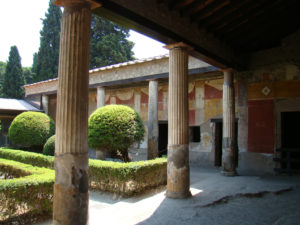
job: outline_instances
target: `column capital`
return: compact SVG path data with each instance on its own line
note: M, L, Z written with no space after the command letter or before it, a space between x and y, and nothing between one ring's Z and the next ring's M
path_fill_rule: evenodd
M100 7L103 6L99 3L93 0L56 0L52 3L55 5L64 7L66 6L70 6L82 4L89 4L91 9L98 8L96 7Z
M157 78L153 78L151 79L150 79L145 80L149 82L152 81L157 81L157 82L161 79Z
M176 49L174 48L178 48L187 49L185 50L190 51L194 49L190 46L182 42L176 42L178 43L174 43L166 45L163 47L169 50Z
M226 72L233 72L235 70L232 68L224 68L219 70L223 72L223 73Z

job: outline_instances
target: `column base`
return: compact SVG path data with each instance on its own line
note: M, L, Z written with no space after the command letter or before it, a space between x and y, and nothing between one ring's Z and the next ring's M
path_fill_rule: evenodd
M169 190L167 190L165 196L169 198L178 199L182 199L191 197L192 195L189 189L187 192L173 192Z
M238 175L236 171L223 171L222 169L221 174L221 175L226 176L237 176Z
M189 157L188 152L189 148L189 144L183 144L181 145L168 145L168 153L167 176L167 189L166 196L172 198L186 198L191 196L190 189L190 180Z

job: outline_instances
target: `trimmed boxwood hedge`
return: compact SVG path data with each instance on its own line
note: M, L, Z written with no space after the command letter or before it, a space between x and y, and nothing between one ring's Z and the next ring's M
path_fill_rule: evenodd
M156 158L158 159L144 161L125 163L121 163L97 160L89 160L89 177L90 187L102 191L107 191L117 193L126 196L141 192L146 189L166 184L167 170L166 171L167 162L167 158ZM54 168L54 156L47 156L36 153L31 153L19 150L14 150L6 148L0 148L0 158L4 158L22 162L41 167Z
M96 149L94 150L101 149L110 152L112 155L117 156L126 162L130 161L128 154L128 149L134 142L139 143L143 140L145 131L143 122L139 114L129 107L124 105L108 105L95 110L90 116L88 122L88 142L90 147Z
M50 137L45 144L43 150L43 154L46 155L54 156L55 148L55 135L54 135Z
M12 149L4 147L5 148L0 148L0 158L12 160L39 167L54 168L54 157L52 156L46 156L42 154L30 152L19 150Z
M166 168L167 160L162 158L158 158L153 160L125 163L103 161L97 160L89 160L89 177L90 187L96 189L104 191L114 192L124 196L129 196L133 194L142 192L146 189L166 184L167 172Z
M9 137L13 144L22 148L27 148L31 147L36 148L42 150L43 145L45 144L49 137L55 134L55 124L53 120L47 115L43 113L39 112L23 112L16 117L11 124L9 130Z
M1 159L0 164L0 172L5 173L12 174L18 178L4 180L0 180L0 221L10 218L16 215L21 211L22 212L38 213L39 214L44 213L51 214L52 208L53 187L55 175L54 170L43 168L35 167L31 165L25 164L19 162L3 159Z

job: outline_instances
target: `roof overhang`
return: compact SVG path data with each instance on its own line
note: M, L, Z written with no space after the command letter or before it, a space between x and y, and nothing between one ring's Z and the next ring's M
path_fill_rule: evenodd
M259 51L280 46L281 40L285 37L295 32L300 29L300 22L299 18L300 8L300 1L294 0L284 1L286 0L261 0L257 1L241 0L237 1L229 0L176 0L172 1L168 0L145 0L141 1L131 0L93 0L103 5L92 12L102 17L106 18L158 40L166 44L170 44L176 42L184 42L192 47L193 51L190 54L214 66L221 68L230 67L238 69L247 67L247 61L250 54Z

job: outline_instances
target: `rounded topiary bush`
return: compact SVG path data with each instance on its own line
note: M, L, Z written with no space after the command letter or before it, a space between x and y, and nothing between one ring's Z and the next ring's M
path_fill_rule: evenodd
M113 155L118 156L124 161L129 161L128 149L132 144L136 142L138 143L142 141L145 133L143 122L141 118L138 113L131 108L127 106L121 105L108 105L98 109L91 114L89 118L88 125L88 140L89 146L95 149L104 149L109 152Z
M55 148L55 135L54 135L50 137L46 142L43 148L43 154L46 155L54 156Z
M55 124L53 120L47 115L43 113L39 112L23 112L14 119L9 129L9 137L12 143L17 146L23 148L30 148L34 150L42 150L43 146L50 136L51 137L55 132Z

